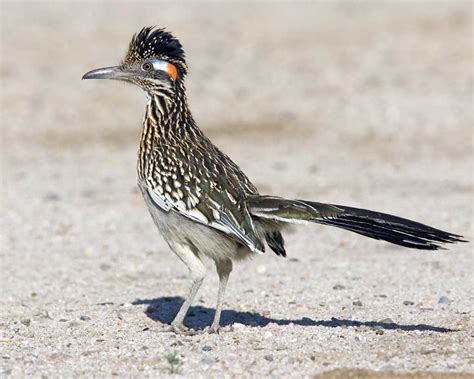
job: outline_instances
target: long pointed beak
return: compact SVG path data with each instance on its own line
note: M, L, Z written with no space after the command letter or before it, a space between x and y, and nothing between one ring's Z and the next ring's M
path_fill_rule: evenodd
M102 79L123 80L129 80L133 74L131 72L123 71L120 66L110 67L102 68L90 71L83 75L82 79Z

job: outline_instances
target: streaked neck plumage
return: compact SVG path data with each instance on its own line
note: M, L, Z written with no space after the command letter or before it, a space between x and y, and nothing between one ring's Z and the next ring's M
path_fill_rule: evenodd
M202 133L196 124L188 107L184 85L178 82L174 90L164 88L159 91L147 92L147 103L144 117L139 149L138 154L138 164L137 169L139 178L144 179L150 175L150 171L154 168L149 167L149 163L154 161L151 158L154 154L163 155L163 149L172 146L178 146L197 139L202 136Z

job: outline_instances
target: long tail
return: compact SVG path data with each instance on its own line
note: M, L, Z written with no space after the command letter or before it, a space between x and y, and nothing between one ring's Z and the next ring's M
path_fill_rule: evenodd
M249 199L250 212L253 216L278 222L291 223L316 223L333 226L354 232L370 238L387 241L391 243L411 248L430 250L442 249L440 244L445 243L466 242L462 236L443 231L417 222L391 215L373 211L344 206L297 200L290 200L269 196L257 196Z

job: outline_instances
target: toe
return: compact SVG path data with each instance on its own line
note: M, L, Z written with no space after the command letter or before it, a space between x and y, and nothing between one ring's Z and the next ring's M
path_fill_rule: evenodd
M183 334L183 333L187 331L187 328L182 325L177 325L171 324L171 325L160 330L160 332L167 333Z
M208 333L213 334L220 334L220 326L218 325L214 325L214 324L209 328Z

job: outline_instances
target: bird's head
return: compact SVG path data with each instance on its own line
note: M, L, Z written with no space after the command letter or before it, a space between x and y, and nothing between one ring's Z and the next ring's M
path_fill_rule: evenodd
M119 66L109 67L93 70L84 74L83 79L110 79L126 81L137 85L151 95L160 95L171 96L182 83L187 72L187 68L185 60L185 55L180 42L170 33L162 29L151 27L145 27L139 33L134 35L131 41L125 57Z

